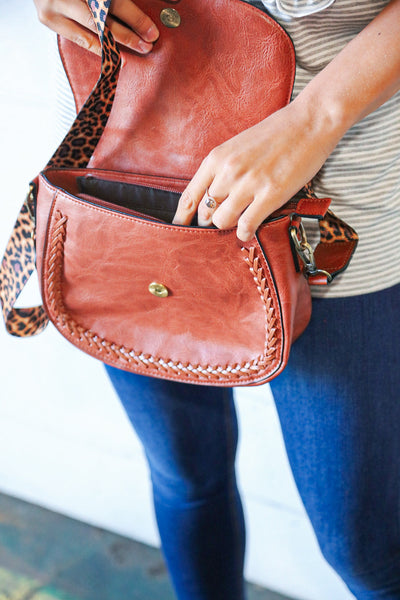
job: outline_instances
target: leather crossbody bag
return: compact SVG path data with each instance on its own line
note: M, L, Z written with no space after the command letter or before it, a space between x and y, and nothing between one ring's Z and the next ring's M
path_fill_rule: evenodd
M49 320L75 346L106 363L135 373L193 383L226 386L263 384L280 373L287 363L291 344L306 328L311 312L310 284L326 284L345 268L357 244L357 233L328 210L330 199L317 199L307 185L302 198L293 200L261 224L253 240L241 244L234 230L171 224L179 197L208 151L289 103L296 68L292 42L282 28L262 11L239 0L183 0L173 5L163 0L139 0L138 4L157 24L161 34L151 54L144 56L118 49L105 23L110 0L88 0L102 44L102 60L66 40L59 39L61 56L74 93L78 115L65 139L32 185L7 246L0 271L0 295L7 332L22 337L42 332ZM23 309L13 306L36 264L44 306ZM318 219L322 238L314 252L306 241L302 218Z

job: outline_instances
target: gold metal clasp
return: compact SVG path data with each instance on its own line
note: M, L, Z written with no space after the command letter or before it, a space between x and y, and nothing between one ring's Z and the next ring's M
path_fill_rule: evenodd
M167 28L175 28L181 25L181 19L180 15L176 9L172 8L165 8L161 11L160 16L161 21Z
M169 293L167 287L161 283L153 282L149 284L148 289L150 293L157 297L163 298L167 297Z

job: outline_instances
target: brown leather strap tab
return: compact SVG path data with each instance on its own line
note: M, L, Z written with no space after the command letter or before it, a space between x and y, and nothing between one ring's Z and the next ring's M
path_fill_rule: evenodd
M346 269L357 246L358 236L355 230L329 210L330 199L319 199L315 197L300 200L295 203L290 203L293 225L290 231L295 249L303 265L304 272L308 279L310 285L327 285L340 273ZM308 242L304 227L297 217L317 218L319 221L320 241L314 251Z
M339 273L346 269L357 246L358 242L358 235L354 229L345 222L337 217L332 211L328 211L329 204L319 220L320 236L320 242L314 252L314 257L319 270L326 271L331 275L328 279L321 274L309 277L309 283L313 285L325 285L331 281ZM311 201L318 200L313 187L313 182L309 181L303 188L307 200ZM336 244L328 249L324 244ZM340 242L347 242L343 244Z
M319 198L315 197L313 198L304 198L299 200L295 209L294 214L302 217L317 218L320 220L325 216L329 208L331 202L331 198Z
M318 270L326 271L330 274L332 279L345 270L349 263L353 255L358 243L358 236L354 229L338 217L332 211L328 211L325 216L320 222L320 242L317 246L314 252L314 256L316 264ZM309 276L309 283L313 285L327 284L322 280L320 275L315 277Z
M357 246L357 241L334 241L334 247L323 243L318 244L314 252L314 257L318 271L325 271L330 274L332 280L340 273L345 270ZM310 274L309 279L309 283L312 285L326 285L328 282L321 272L314 276Z

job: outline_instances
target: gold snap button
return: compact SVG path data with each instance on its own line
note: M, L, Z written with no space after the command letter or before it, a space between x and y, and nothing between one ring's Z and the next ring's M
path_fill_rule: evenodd
M150 283L148 289L150 293L157 297L159 297L163 298L168 296L168 291L167 287L160 283L155 282L151 282L153 283Z
M160 16L161 21L166 27L173 28L178 27L181 23L181 19L180 15L176 9L170 8L165 8L161 11Z

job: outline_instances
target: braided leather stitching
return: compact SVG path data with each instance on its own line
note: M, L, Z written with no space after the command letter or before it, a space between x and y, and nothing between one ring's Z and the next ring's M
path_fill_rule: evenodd
M101 337L94 332L77 323L68 313L63 301L62 290L62 282L64 251L64 246L66 238L68 218L58 211L55 216L55 223L51 234L47 267L48 277L47 289L48 293L48 305L53 314L56 326L60 329L67 329L69 335L78 343L85 343L90 353L90 348L104 356L99 358L107 362L107 355L115 362L121 363L126 366L133 363L142 368L166 372L173 372L191 378L195 377L201 380L237 380L273 366L274 361L278 360L278 322L270 291L267 285L265 276L254 248L241 248L245 255L244 260L248 265L260 295L265 311L265 325L266 335L264 353L250 361L235 364L217 365L204 365L184 363L150 355L118 344Z

